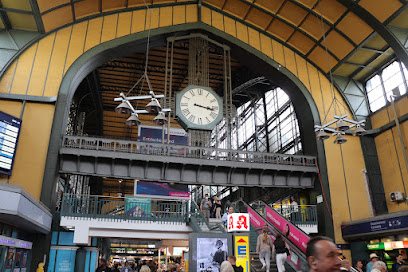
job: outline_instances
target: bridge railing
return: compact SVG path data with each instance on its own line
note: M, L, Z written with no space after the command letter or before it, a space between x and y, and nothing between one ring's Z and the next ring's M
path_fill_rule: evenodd
M188 222L189 218L189 200L152 199L148 198L124 197L91 196L85 195L80 196L69 194L65 194L62 199L61 216L95 219L118 220L156 221L179 223Z
M220 149L204 147L197 147L156 143L151 143L105 138L65 135L63 138L62 148L72 148L115 152L119 152L141 154L164 156L182 157L186 158L205 159L225 161L231 161L251 163L274 164L301 166L316 167L317 158L313 156L297 155L280 154L261 152L254 152L234 150Z

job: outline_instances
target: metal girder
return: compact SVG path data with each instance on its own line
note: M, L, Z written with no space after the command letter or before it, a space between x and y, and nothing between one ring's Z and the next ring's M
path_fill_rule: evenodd
M336 0L340 3L346 7L357 16L365 22L377 32L390 46L394 51L397 57L404 63L407 68L408 66L408 54L407 50L404 46L386 26L382 23L373 15L361 6L355 2L351 0Z
M100 85L99 78L97 71L95 71L88 75L87 79L89 90L91 94L93 102L94 102L95 108L98 113L97 115L99 120L98 121L99 134L102 135L103 119L103 105L102 98L100 90L101 89Z
M29 0L34 17L36 23L37 29L41 34L44 34L45 32L45 30L41 15L38 4L36 0Z

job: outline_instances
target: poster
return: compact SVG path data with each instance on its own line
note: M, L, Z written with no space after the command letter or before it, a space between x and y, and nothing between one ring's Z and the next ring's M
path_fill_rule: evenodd
M75 260L76 254L76 250L57 250L57 256L55 264L55 272L74 272Z
M156 126L140 125L138 128L138 141L143 142L158 143L162 143L162 139L163 127L161 126ZM188 133L184 129L174 128L170 128L170 144L177 145L188 145ZM167 127L164 127L164 134L165 132L164 138L166 144L167 142Z
M26 250L23 255L23 258L21 262L21 272L25 272L26 271L27 257L28 253Z
M6 261L5 268L7 269L11 269L9 270L10 272L13 266L15 255L15 248L9 248Z
M220 266L223 261L227 260L228 254L228 238L197 238L197 272L219 272Z
M151 199L149 198L128 197L125 197L125 214L126 216L139 217L151 217Z
M189 199L190 195L188 185L180 184L174 184L158 182L142 181L135 181L134 188L134 196L140 196L147 197L145 196L154 197L160 196L160 198L177 199Z
M14 272L20 272L20 263L21 259L22 251L21 249L17 249L16 254L16 258L15 265L13 271Z
M281 232L292 242L300 248L304 253L306 250L307 243L310 239L309 236L304 233L296 227L275 211L270 208L271 207L266 206L265 208L266 216L267 220Z

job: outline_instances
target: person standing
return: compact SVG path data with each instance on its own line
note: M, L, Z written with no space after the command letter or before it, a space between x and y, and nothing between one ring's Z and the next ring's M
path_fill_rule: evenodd
M308 242L306 250L306 257L308 264L309 268L309 272L340 272L341 260L338 256L338 251L336 246L330 238L322 236L318 236L313 238Z
M366 272L371 272L371 270L373 267L374 263L378 261L379 259L379 258L375 253L371 253L369 257L370 257L370 262L367 264L366 268Z
M364 267L362 260L357 260L355 268L359 271L357 272L364 272L363 269L363 265Z
M209 220L210 216L210 211L212 206L211 203L210 199L208 194L205 194L205 198L201 201L200 209L204 216L207 221Z
M266 226L262 229L262 234L259 235L257 241L256 253L259 254L259 258L263 266L262 267L263 272L264 271L266 267L266 272L270 272L270 266L271 250L273 246L273 244L270 236L267 234L268 230Z
M287 258L287 247L286 243L283 238L280 234L276 234L276 239L273 244L272 251L272 258L274 259L275 254L276 252L276 257L275 257L278 270L278 272L285 272L285 267L284 265Z
M133 271L130 266L128 262L126 261L124 266L121 271L122 272L133 272Z
M102 258L99 261L99 265L97 269L96 268L96 272L111 272L111 267L110 269L107 265L107 263L106 259Z
M236 266L236 257L232 255L230 256L228 256L227 259L231 264L234 270L234 272L243 272L243 267L241 266Z
M404 261L403 256L400 254L398 254L396 258L396 260L393 264L392 267L392 271L394 272L398 272L399 268L406 265Z
M385 263L381 261L376 261L373 265L371 271L374 272L387 272L387 267Z
M221 201L216 197L218 196L214 196L214 204L215 218L220 219L221 219Z
M290 219L292 222L297 221L299 221L298 214L298 204L295 199L296 198L292 196L290 199L291 200L290 207Z
M228 212L224 213L221 220L223 221L226 228L228 228L228 216L229 214L233 214L234 213L234 209L231 205L228 209Z

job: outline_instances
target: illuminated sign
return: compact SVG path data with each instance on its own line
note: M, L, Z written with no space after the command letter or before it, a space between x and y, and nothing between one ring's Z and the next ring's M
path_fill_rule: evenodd
M5 113L0 111L0 173L3 173L7 175L11 175L12 170L15 156L15 153L17 149L17 145L20 132L21 124L21 120Z
M236 262L236 266L242 266L244 272L248 272L250 271L249 266L249 237L247 236L235 236L235 250Z
M367 244L367 249L370 250L391 250L395 249L408 248L408 241L393 241L389 242L377 243Z
M0 236L0 245L13 247L20 248L31 249L32 247L32 243L30 242L12 238L4 236Z
M234 213L232 214L228 214L228 232L243 231L249 231L250 229L249 213Z

